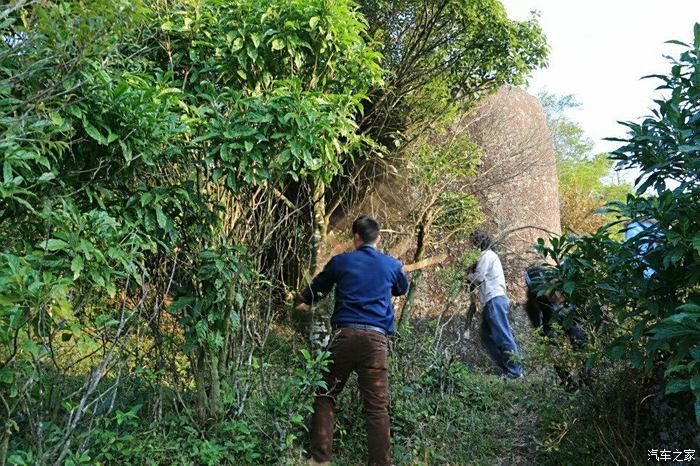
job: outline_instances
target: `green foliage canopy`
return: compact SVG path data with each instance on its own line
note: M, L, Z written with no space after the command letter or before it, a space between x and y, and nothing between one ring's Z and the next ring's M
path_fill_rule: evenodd
M387 87L376 92L363 124L374 138L389 147L412 140L416 133L428 130L438 122L449 121L454 112L466 109L480 97L494 91L504 85L522 85L532 70L546 65L547 45L536 17L521 22L509 20L503 6L496 0L472 0L466 1L444 0L417 1L409 0L384 0L377 2L359 2L370 26L370 33L380 41L385 61Z

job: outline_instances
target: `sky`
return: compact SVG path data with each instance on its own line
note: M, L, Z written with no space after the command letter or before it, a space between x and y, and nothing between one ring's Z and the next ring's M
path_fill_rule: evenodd
M640 80L642 76L653 74L666 74L671 67L663 55L678 56L683 47L663 43L672 39L691 43L694 22L700 22L700 0L502 0L510 19L525 20L534 9L539 12L541 25L550 45L549 68L535 71L530 82L529 92L536 94L542 89L558 95L574 94L582 104L581 108L569 112L568 116L580 123L586 133L594 142L597 152L613 151L619 143L604 141L604 137L620 137L625 135L625 129L617 121L637 121L650 113L658 82L650 79Z

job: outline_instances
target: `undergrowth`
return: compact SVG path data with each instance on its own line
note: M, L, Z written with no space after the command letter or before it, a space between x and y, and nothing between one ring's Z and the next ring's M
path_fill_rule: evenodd
M433 332L410 329L409 333L392 341L390 360L390 411L392 431L392 453L394 464L513 465L579 465L640 464L646 461L646 445L642 445L642 400L650 390L629 368L612 366L596 375L591 384L575 392L567 392L560 386L554 370L535 351L525 362L529 369L525 379L511 381L483 372L481 368L469 368L448 350L437 352ZM167 390L160 420L150 404L155 394L145 390L120 392L112 413L89 431L77 433L77 441L65 464L223 465L264 464L303 464L308 448L308 430L314 391L319 384L321 371L327 360L298 350L305 345L299 336L279 327L263 350L267 358L254 360L256 382L242 413L205 425L198 424L186 407L191 400L181 399ZM350 466L366 463L366 437L359 389L353 376L337 403L334 451L336 466ZM36 453L31 438L17 433L11 443L9 464L33 464ZM76 453L89 437L89 448L80 454ZM137 383L123 386L137 387Z

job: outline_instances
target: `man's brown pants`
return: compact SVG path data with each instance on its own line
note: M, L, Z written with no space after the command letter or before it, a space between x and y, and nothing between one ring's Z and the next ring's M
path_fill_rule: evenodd
M314 413L312 422L311 455L316 461L323 462L332 460L332 450L334 415L333 410L336 400L346 383L351 371L356 371L358 375L358 382L364 404L366 422L369 465L390 465L390 453L388 403L387 389L388 385L387 366L388 340L386 336L374 331L345 328L335 330L328 348L331 354L330 371L324 376L328 389L318 393L314 405Z

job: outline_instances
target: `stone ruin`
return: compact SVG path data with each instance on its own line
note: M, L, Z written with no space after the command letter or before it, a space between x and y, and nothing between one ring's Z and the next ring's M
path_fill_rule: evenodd
M486 218L484 228L503 240L498 251L511 282L516 289L522 280L522 271L531 262L538 260L532 249L538 238L561 234L558 180L555 161L544 111L538 99L518 88L502 88L462 119L470 136L484 151L479 175L475 181L474 192L478 193Z

